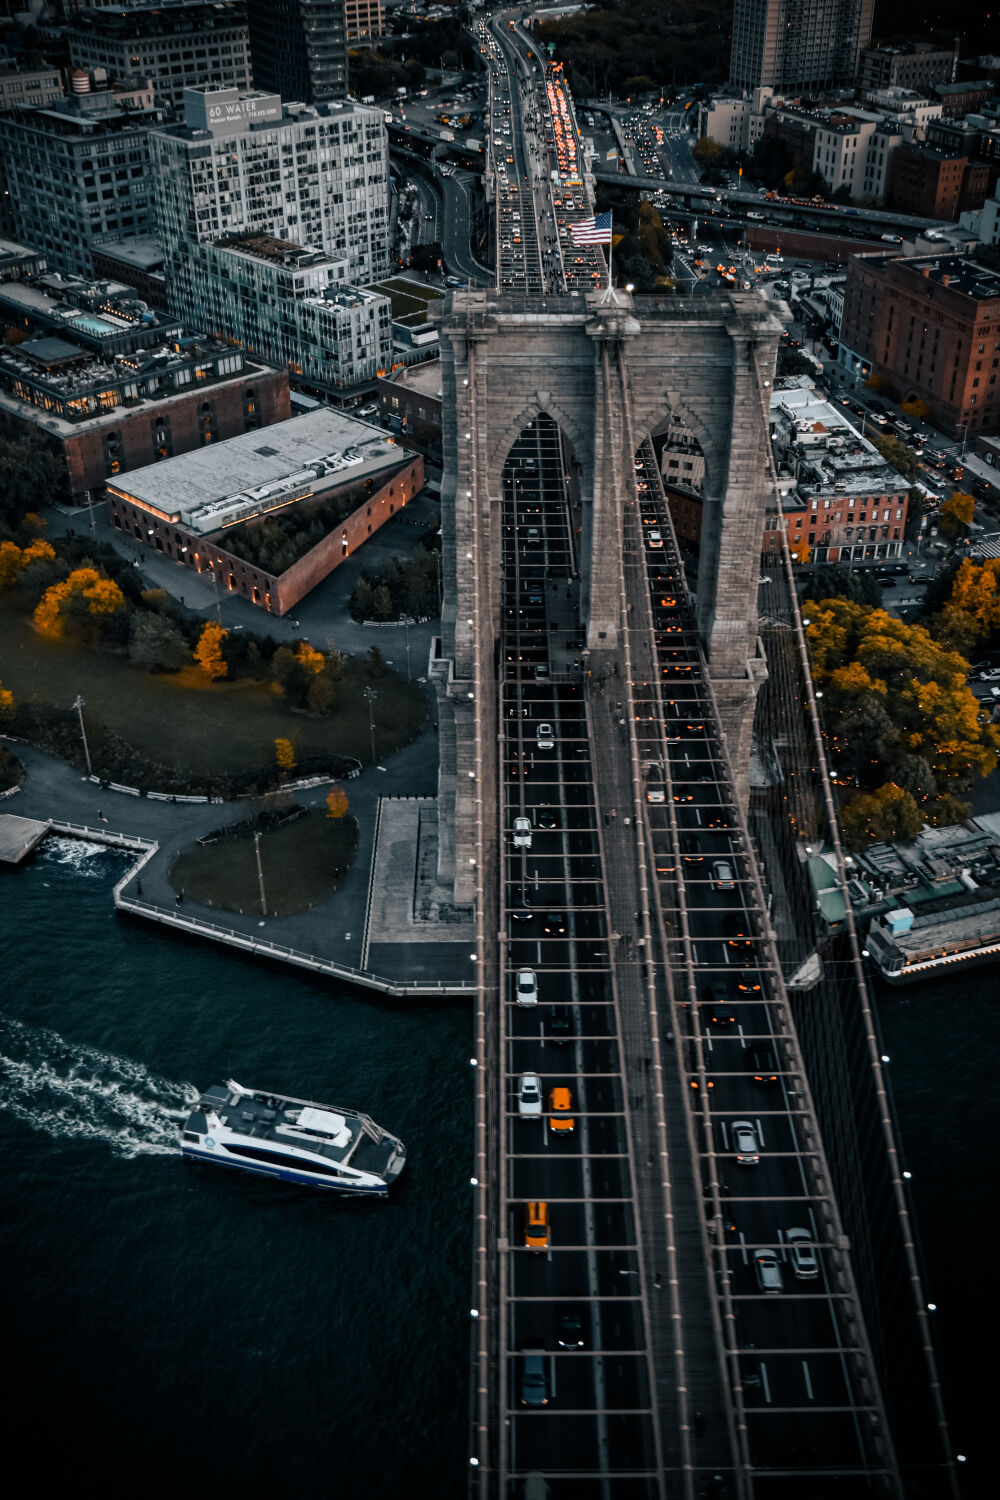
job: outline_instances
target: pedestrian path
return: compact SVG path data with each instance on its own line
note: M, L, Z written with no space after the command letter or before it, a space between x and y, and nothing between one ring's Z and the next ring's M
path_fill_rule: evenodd
M193 902L171 885L168 874L178 854L205 834L246 818L252 806L247 801L187 803L160 800L103 787L45 753L17 743L12 747L28 773L23 788L9 801L17 806L16 817L29 819L59 832L135 850L138 859L117 885L114 897L119 910L237 948L395 995L414 996L464 993L468 977L458 961L454 927L442 923L441 942L425 941L416 962L412 934L398 927L385 931L376 926L378 971L366 966L363 958L373 871L376 861L375 838L380 797L401 795L413 788L431 801L436 773L435 735L426 731L382 766L371 769L349 783L350 811L359 824L359 844L356 860L331 899L308 911L285 917L266 917L256 910L233 913ZM419 841L401 839L394 827L395 864L416 871ZM297 792L297 800L306 808L324 805L326 785Z

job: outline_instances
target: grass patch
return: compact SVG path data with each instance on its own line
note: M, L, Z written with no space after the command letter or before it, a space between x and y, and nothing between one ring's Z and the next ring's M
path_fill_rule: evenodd
M391 303L393 320L405 322L409 326L416 326L427 321L427 307L430 301L441 299L442 294L433 288L402 278L393 278L367 289L389 296Z
M19 705L37 704L69 709L79 693L86 700L85 720L117 735L145 759L161 766L181 768L192 777L234 775L273 767L275 738L289 738L299 759L309 755L346 755L368 763L371 759L368 706L362 692L369 683L376 689L375 722L377 752L380 757L411 741L423 725L428 708L422 691L390 670L374 680L364 659L348 658L331 713L316 718L292 712L275 684L248 679L212 683L193 667L175 675L152 674L121 657L99 654L69 640L55 641L40 637L26 618L5 601L0 605L0 675Z
M321 810L311 810L282 827L260 834L260 854L268 915L290 916L330 899L336 891L338 878L350 868L357 850L358 828L354 818L331 819ZM238 835L208 844L197 844L180 853L168 876L174 890L195 902L232 912L261 913L260 887L253 833L247 829Z

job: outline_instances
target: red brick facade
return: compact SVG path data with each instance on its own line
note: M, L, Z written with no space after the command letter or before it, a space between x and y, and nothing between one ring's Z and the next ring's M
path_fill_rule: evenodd
M840 340L847 349L871 364L873 374L888 378L902 399L919 398L931 405L933 422L953 437L1000 430L1000 278L965 258L944 256L934 260L854 259L849 263Z
M109 500L113 526L200 574L214 572L223 590L238 594L271 614L284 615L313 589L424 487L423 456L412 455L377 491L365 498L341 524L280 576L266 573L226 550L211 537L200 536L180 526L175 526L138 506L112 495Z
M234 378L208 383L183 396L172 396L161 402L144 401L133 407L121 406L116 413L117 422L104 418L81 424L80 430L53 434L41 426L45 413L32 407L30 420L14 412L4 413L5 421L23 431L39 432L61 450L66 463L70 495L77 500L103 489L109 478L243 433L288 419L291 415L287 372L256 367Z
M956 155L926 147L902 143L896 147L891 159L886 198L887 206L915 216L952 222L964 211L982 207L989 187L990 169L985 163L970 162L966 155Z

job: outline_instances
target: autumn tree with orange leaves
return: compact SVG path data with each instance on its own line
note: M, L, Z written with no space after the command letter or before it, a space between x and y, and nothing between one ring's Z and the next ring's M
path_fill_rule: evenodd
M840 781L853 781L864 795L878 799L863 803L847 822L853 836L861 838L866 827L885 827L896 817L902 826L912 823L912 813L902 793L911 797L924 823L952 821L966 809L954 796L996 768L1000 733L994 726L980 722L978 701L967 685L968 661L920 625L908 625L883 611L840 598L809 604L808 636L814 681L822 687L824 734Z
M334 819L342 819L346 814L349 807L349 800L345 791L340 787L335 785L331 788L326 797L327 817Z
M225 677L228 671L228 666L222 654L222 643L228 633L221 625L214 622L207 622L203 628L194 653L195 660L203 672L212 680Z
M63 635L68 622L84 628L104 617L109 617L125 607L124 594L116 583L93 567L82 567L75 570L64 580L49 587L36 607L33 617L36 629L42 634L54 639ZM39 547L48 547L47 543L37 542L25 549L25 554Z

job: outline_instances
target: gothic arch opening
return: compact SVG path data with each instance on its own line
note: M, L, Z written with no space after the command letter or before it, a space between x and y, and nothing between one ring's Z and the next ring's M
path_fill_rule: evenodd
M696 431L681 411L672 408L650 434L662 479L667 502L681 552L689 569L696 569L701 549L706 495L708 491L708 461Z
M521 429L509 449L500 474L502 577L500 662L504 671L561 675L579 658L581 626L581 547L586 527L580 483L580 467L572 445L553 418L542 412Z

